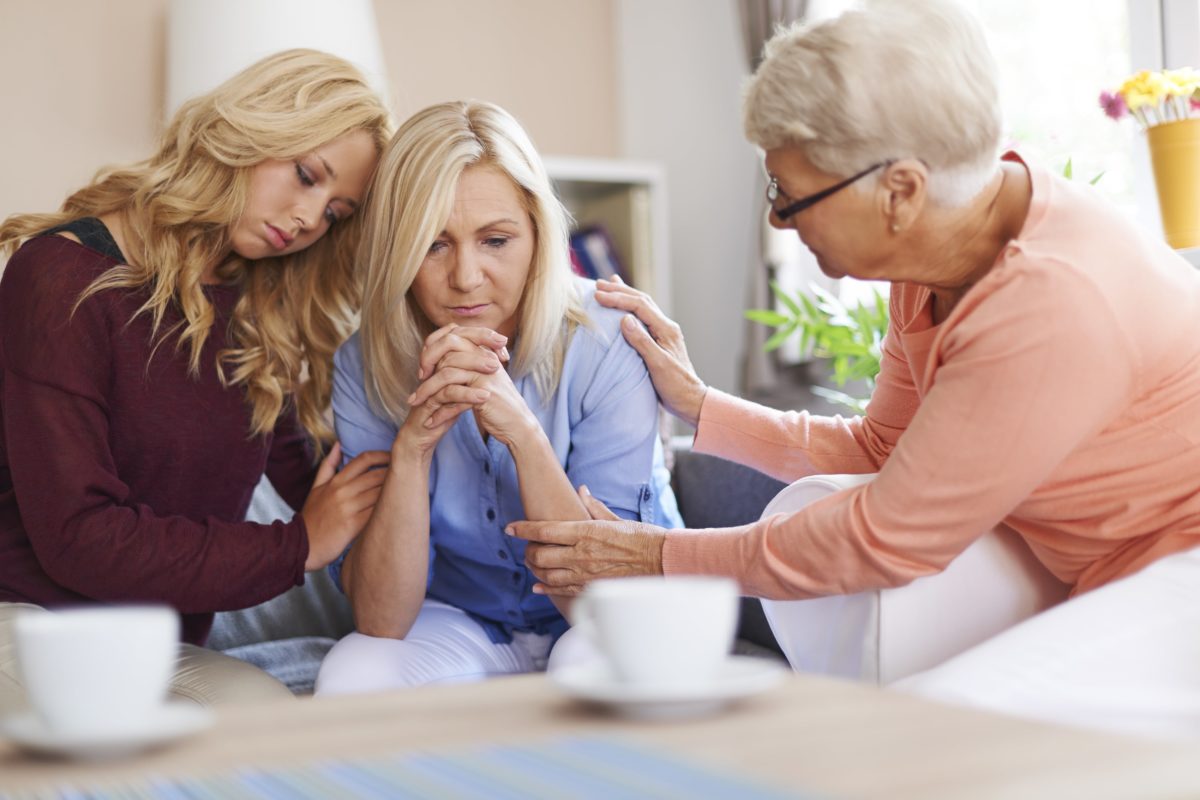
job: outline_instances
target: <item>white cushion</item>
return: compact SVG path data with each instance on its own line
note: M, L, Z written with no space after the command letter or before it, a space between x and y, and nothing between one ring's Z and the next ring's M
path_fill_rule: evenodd
M939 574L920 578L903 587L798 601L762 600L765 614L787 658L797 671L812 672L887 684L931 667L1065 599L1068 589L1038 562L1021 539L1005 527L985 533ZM762 516L797 511L813 501L872 480L874 474L862 475L824 475L805 478L785 488L765 509Z

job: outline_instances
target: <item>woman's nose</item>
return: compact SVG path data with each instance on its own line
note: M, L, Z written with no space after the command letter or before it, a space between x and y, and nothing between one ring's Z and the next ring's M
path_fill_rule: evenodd
M454 266L450 273L450 282L453 289L465 292L470 291L478 287L483 282L483 271L475 255L467 248L457 248Z
M789 230L792 226L788 222L779 220L772 207L768 207L767 212L767 220L772 227L781 230Z
M297 203L293 211L293 217L299 226L301 230L312 230L319 225L324 215L325 202L323 198L313 197L307 197Z

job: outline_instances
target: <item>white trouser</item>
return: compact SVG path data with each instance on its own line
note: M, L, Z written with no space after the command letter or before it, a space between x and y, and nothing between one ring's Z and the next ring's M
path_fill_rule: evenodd
M1135 574L1055 606L933 668L895 683L892 687L942 701L1084 727L1163 737L1200 737L1200 547L1161 559Z
M405 639L377 638L355 632L340 640L328 654L322 663L315 686L315 695L350 694L419 686L428 684L468 682L495 676L544 670L553 639L550 635L517 632L509 644L491 642L485 629L461 609L427 598Z

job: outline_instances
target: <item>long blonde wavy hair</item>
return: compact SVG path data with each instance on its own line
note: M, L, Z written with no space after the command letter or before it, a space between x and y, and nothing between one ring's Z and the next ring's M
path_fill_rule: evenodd
M150 314L158 344L177 334L176 347L189 350L190 373L199 375L201 352L215 319L213 309L203 292L202 277L206 267L219 262L218 277L241 288L229 328L231 347L219 353L214 367L225 385L243 385L251 411L251 435L267 434L290 402L294 402L301 423L319 445L333 437L324 413L331 394L333 352L352 330L361 296L353 268L353 251L362 226L356 215L339 222L307 250L284 256L251 261L229 256L229 231L245 210L252 168L267 159L294 159L353 131L367 131L381 152L391 133L390 113L363 76L350 62L316 50L294 49L272 55L252 65L211 92L183 103L161 136L156 154L139 163L102 168L90 184L69 196L57 213L12 215L0 227L0 255L10 254L24 241L49 228L80 217L119 213L124 224L126 263L103 272L81 295L79 300L109 289L141 289L148 295L135 315ZM164 317L174 307L182 318L163 329Z
M517 338L509 370L514 380L531 374L541 397L547 400L557 388L567 343L577 326L588 323L570 269L568 215L554 193L544 166L525 131L513 117L496 105L472 100L434 105L415 114L403 124L385 150L367 194L364 229L356 263L364 278L361 338L367 394L373 409L400 424L408 414L406 399L417 386L416 369L423 341L434 329L409 291L428 251L450 217L459 178L469 166L488 165L503 171L517 188L534 228L536 242L528 279L518 310Z

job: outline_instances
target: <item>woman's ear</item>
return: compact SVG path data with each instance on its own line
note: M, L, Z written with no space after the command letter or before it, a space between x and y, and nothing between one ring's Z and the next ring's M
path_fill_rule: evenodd
M917 159L900 159L887 166L880 178L879 200L884 221L892 233L898 233L912 227L922 211L926 199L929 174L926 165Z

